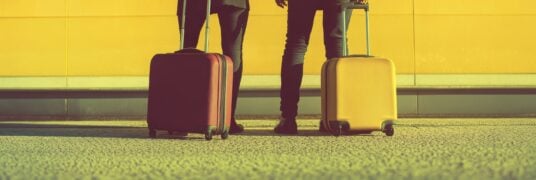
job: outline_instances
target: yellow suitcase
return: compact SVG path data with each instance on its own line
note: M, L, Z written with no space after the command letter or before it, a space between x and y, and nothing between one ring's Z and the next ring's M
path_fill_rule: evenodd
M392 136L394 132L393 124L397 117L396 82L395 66L391 60L369 56L370 50L368 44L368 4L365 5L357 5L351 8L365 10L367 34L367 55L359 55L347 56L347 51L344 57L330 59L323 64L322 71L321 94L322 92L322 119L321 123L322 129L326 130L337 136L346 133L369 133L373 131L382 131L388 136ZM346 33L342 38L346 41Z

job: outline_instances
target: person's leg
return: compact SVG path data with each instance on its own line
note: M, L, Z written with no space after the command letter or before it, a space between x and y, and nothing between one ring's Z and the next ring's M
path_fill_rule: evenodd
M326 58L328 59L343 56L343 28L342 16L343 12L341 8L340 4L345 2L349 2L349 0L331 0L327 1L324 1L323 8L324 6L324 17L323 21L324 35L324 41L326 52ZM346 10L346 25L347 29L345 31L347 31L352 12L351 8L350 10Z
M191 0L187 0L186 5L185 29L184 40L184 48L195 48L197 47L200 31L204 23L206 15L206 1ZM179 28L181 27L182 17L182 12L183 0L179 0L178 3L177 14L178 18Z
M278 133L293 134L297 133L297 129L295 119L298 113L298 104L300 97L300 90L302 79L304 58L308 45L318 2L317 0L292 0L288 2L288 10L287 29L285 50L282 58L281 75L281 89L280 94L281 100L280 104L281 116L281 120L277 127L274 130Z
M242 50L243 42L249 14L249 9L238 8L231 6L223 6L218 14L220 22L223 54L224 54L232 58L234 66L233 82L232 105L231 133L238 133L243 131L243 127L236 123L235 114L237 102L238 93L240 85L242 74L242 57L243 59Z

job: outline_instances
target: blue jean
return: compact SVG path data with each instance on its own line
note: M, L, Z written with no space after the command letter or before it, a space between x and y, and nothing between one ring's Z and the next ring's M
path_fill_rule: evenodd
M349 2L349 0L288 0L288 10L287 29L285 50L282 59L281 74L280 109L284 118L293 120L298 113L298 104L300 96L300 90L303 74L303 68L304 58L308 45L316 11L319 9L323 9L323 25L325 52L326 59L343 56L343 27L342 16L343 12L340 7L340 3ZM352 10L347 10L347 20L346 25L349 22Z

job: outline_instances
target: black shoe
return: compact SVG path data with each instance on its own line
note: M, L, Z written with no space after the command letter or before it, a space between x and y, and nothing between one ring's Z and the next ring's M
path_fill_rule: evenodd
M324 126L324 123L320 122L320 126L319 131L322 132L329 133L328 129Z
M242 133L244 130L244 126L240 124L238 124L234 123L236 124L231 124L229 131L229 134L233 134Z
M286 119L282 117L281 116L279 124L274 128L274 132L280 134L298 134L296 120L294 119Z

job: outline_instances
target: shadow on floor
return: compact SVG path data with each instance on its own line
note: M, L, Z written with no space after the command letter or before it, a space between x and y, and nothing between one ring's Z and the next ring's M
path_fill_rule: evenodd
M326 132L320 132L319 130L313 129L308 129L302 130L304 129L298 129L298 134L294 135L277 134L271 129L255 129L249 130L246 128L244 132L239 134L235 134L232 136L309 136L307 137L316 136L331 136L336 137L330 133ZM349 135L354 136L375 136L369 133L371 132L356 132L354 133L348 133L342 134L347 136Z
M94 125L75 125L53 124L40 124L18 123L0 123L0 136L48 136L71 137L95 137L118 138L148 139L148 131L146 127L112 126ZM333 134L321 132L315 129L299 130L297 135L283 135L274 133L272 129L247 129L247 127L243 133L233 134L231 136L302 136L333 136ZM192 140L204 140L204 135L196 133L191 133L187 136L180 135L180 133L174 133L171 135L166 131L158 131L157 139L169 139ZM357 134L353 133L352 136L375 136L370 134ZM220 138L220 135L215 135L214 138Z
M39 124L17 123L0 123L0 136L52 136L75 137L104 137L127 138L148 138L148 133L147 128L143 127L115 126L82 125L71 125L49 124Z

